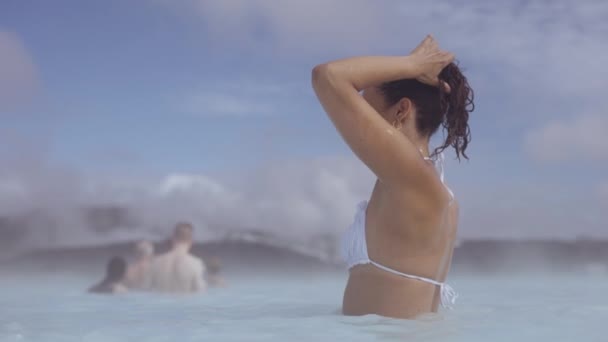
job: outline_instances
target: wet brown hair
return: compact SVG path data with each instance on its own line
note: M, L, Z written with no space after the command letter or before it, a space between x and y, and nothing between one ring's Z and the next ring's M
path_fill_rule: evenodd
M465 151L471 139L470 129L468 123L469 115L474 109L474 93L457 64L451 63L443 69L439 75L439 79L450 86L451 91L447 93L443 87L437 87L425 84L413 79L404 79L381 84L380 89L389 105L393 105L404 98L410 99L416 107L416 125L419 133L431 137L442 126L447 134L444 143L433 151L434 156L451 146L455 149L458 160L462 157L469 159Z

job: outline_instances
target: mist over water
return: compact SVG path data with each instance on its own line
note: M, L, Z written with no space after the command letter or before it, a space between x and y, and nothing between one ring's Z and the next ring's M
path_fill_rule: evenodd
M211 177L200 174L177 173L157 178L118 181L80 177L77 172L52 166L40 156L35 155L24 158L14 155L4 164L4 180L0 195L0 230L0 257L40 249L86 246L99 246L141 239L161 240L167 237L175 223L186 220L194 223L196 240L200 242L223 240L235 235L248 235L281 244L302 245L313 245L336 236L349 223L355 202L366 196L373 183L370 173L353 160L331 159L285 162L252 168L245 180L241 174ZM313 255L318 248L311 246Z

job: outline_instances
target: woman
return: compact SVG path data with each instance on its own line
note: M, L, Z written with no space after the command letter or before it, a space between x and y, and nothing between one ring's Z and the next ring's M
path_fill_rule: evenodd
M92 287L88 290L90 293L107 294L114 294L127 292L127 288L124 286L123 281L126 271L127 266L126 262L123 258L115 256L111 258L107 265L106 270L106 275L104 279L100 282Z
M375 314L399 318L414 318L420 314L437 311L438 305L449 306L454 302L456 295L444 282L450 267L458 220L458 205L451 191L443 182L442 151L450 146L455 149L457 157L464 156L470 137L468 122L469 113L473 110L473 93L458 67L453 63L454 55L439 48L433 37L428 36L406 57L358 57L340 60L319 65L313 69L312 81L317 97L340 134L353 151L378 177L369 202L360 203L353 223L343 238L343 253L350 270L343 302L343 313L347 315ZM445 142L432 152L429 147L430 139L441 125L446 131Z
M142 240L137 242L134 247L136 258L134 262L128 266L125 279L126 286L131 289L144 290L148 289L149 276L154 255L154 245L150 242L146 240Z

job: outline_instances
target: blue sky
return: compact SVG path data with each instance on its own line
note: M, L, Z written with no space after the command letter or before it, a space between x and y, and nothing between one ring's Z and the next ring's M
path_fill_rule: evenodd
M315 64L331 59L360 54L405 54L427 33L433 33L442 45L456 54L476 92L476 110L471 117L470 162L448 161L447 176L462 205L462 237L537 237L572 238L582 234L608 237L608 228L602 215L608 208L608 115L604 98L608 83L608 4L602 1L512 1L498 4L475 1L307 1L133 0L93 2L70 0L28 2L9 0L0 2L0 146L0 196L5 212L26 210L35 207L68 207L85 202L122 202L161 214L149 219L164 222L186 216L205 228L221 223L232 226L250 226L296 236L325 232L337 233L347 224L356 201L366 196L374 179L352 156L323 113L310 88L310 70Z

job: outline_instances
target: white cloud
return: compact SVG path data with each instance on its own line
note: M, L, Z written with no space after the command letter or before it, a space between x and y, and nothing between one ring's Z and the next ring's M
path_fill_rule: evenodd
M69 168L51 163L46 158L42 159L37 155L27 155L28 151L21 150L25 155L8 158L2 158L3 167L0 167L0 216L44 208L52 210L62 208L68 208L77 205L81 199L82 184L78 173Z
M600 197L600 199L604 201L604 203L608 204L608 181L606 181L604 182L599 184L598 189L598 193Z
M594 160L597 161L608 161L608 139L606 139L606 132L608 132L608 116L586 115L565 120L554 120L546 124L542 127L529 133L526 142L526 149L531 156L542 161Z
M17 35L10 32L0 30L0 113L12 111L17 107L28 103L32 98L38 86L38 79L36 69L31 57Z
M549 2L490 2L476 1L456 2L448 1L428 2L423 5L407 2L400 5L406 22L411 23L411 27L419 27L418 31L430 28L427 22L432 22L436 29L441 43L456 50L457 55L462 55L475 62L493 62L496 68L509 67L508 72L499 74L506 76L517 85L525 86L525 90L547 87L562 90L564 94L583 94L591 89L597 91L600 85L606 85L606 76L608 72L602 65L608 53L608 40L605 33L608 29L608 23L605 19L608 14L608 2L597 0L575 2L562 0Z
M600 104L604 91L608 86L608 68L603 67L608 55L608 20L608 2L601 0L590 0L578 2L564 0L536 2L438 1L427 2L415 1L315 0L309 1L237 0L190 0L182 3L166 2L167 6L178 7L198 16L205 27L204 34L242 53L270 51L271 57L283 62L316 56L339 57L355 53L407 53L428 33L434 33L442 45L456 53L480 93L485 93L486 88L508 90L505 96L524 98L531 106L537 102L558 103L565 101L578 101L593 106ZM554 115L555 110L536 110L527 106L509 115L516 118Z
M466 69L466 73L476 93L477 108L472 120L479 115L495 116L494 125L500 130L514 125L521 131L523 122L535 124L540 120L549 120L572 114L572 110L589 112L603 104L604 93L608 86L608 69L604 65L608 57L608 2L602 0L570 1L565 0L551 1L502 2L474 1L445 1L422 2L404 1L399 6L402 21L407 29L408 45L414 44L416 39L429 31L434 32L441 44L454 52Z
M242 79L227 83L216 83L202 87L199 90L191 92L182 99L180 99L178 106L180 110L193 115L204 117L248 117L271 116L279 114L283 105L294 96L294 86L289 84L275 84L259 82L254 82L246 79Z
M235 95L211 91L193 95L189 97L183 107L186 112L196 115L205 116L233 117L266 115L275 114L275 109L271 104L260 102L260 100L250 99L245 98Z
M247 48L263 45L275 52L304 52L311 49L347 50L360 44L370 44L377 40L386 23L382 14L388 10L380 11L384 7L374 2L362 0L335 0L331 1L319 0L296 1L252 0L190 0L186 9L199 15L212 39L216 39L223 44L238 45Z
M160 194L162 197L173 193L186 192L192 191L217 195L224 193L225 191L224 187L211 179L202 175L176 174L171 174L164 179L159 188Z

